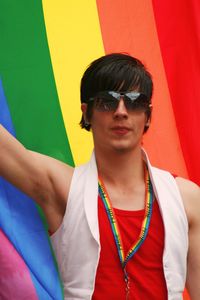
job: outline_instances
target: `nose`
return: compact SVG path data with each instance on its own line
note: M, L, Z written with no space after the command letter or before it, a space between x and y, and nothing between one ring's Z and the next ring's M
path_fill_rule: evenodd
M124 102L123 98L121 98L117 107L117 108L114 113L114 117L117 118L126 118L128 117L128 113L126 108Z

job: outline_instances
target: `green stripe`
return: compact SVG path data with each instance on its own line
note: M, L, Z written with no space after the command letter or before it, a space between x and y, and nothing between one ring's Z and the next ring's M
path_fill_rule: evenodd
M17 137L27 148L46 154L66 162L73 166L74 164L62 116L53 74L46 34L42 6L42 2L38 0L24 0L16 1L0 0L0 36L1 40L0 53L0 71L6 96L10 110Z

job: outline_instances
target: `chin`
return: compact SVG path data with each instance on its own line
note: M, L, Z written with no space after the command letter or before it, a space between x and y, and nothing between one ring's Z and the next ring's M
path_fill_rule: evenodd
M124 142L120 141L121 142L116 141L112 143L111 148L116 152L123 153L132 152L136 149L141 148L141 140L136 140L138 141L131 141L133 142L127 141L122 141Z
M136 148L132 145L113 145L113 147L112 147L115 152L124 153L126 153L132 151L134 150L132 149Z

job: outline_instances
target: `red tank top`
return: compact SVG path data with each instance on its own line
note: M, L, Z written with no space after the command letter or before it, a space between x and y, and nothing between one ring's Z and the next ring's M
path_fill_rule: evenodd
M126 268L130 279L130 289L129 300L163 300L167 299L167 290L164 276L162 259L164 246L164 227L157 201L154 201L151 222L149 228L148 234L143 244L133 257L128 263ZM98 210L101 250L99 264L97 270L94 293L93 294L92 300L122 300L126 297L124 276L118 255L114 239L105 209L99 196L98 203ZM127 211L116 209L114 209L118 223L122 241L126 253L127 252L139 235L144 215L144 210L134 211Z

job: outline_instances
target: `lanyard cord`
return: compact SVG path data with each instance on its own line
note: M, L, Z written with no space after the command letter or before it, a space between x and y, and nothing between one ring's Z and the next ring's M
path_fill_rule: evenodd
M145 194L145 211L144 218L142 224L140 233L137 239L133 244L129 250L126 256L125 255L121 238L118 224L112 207L111 202L107 193L104 185L101 178L99 176L99 193L100 197L102 200L109 220L114 238L122 268L124 271L125 277L125 281L128 276L125 269L126 265L128 262L134 255L139 249L143 243L147 235L152 214L153 196L153 190L148 171L146 171L145 178L146 189Z

